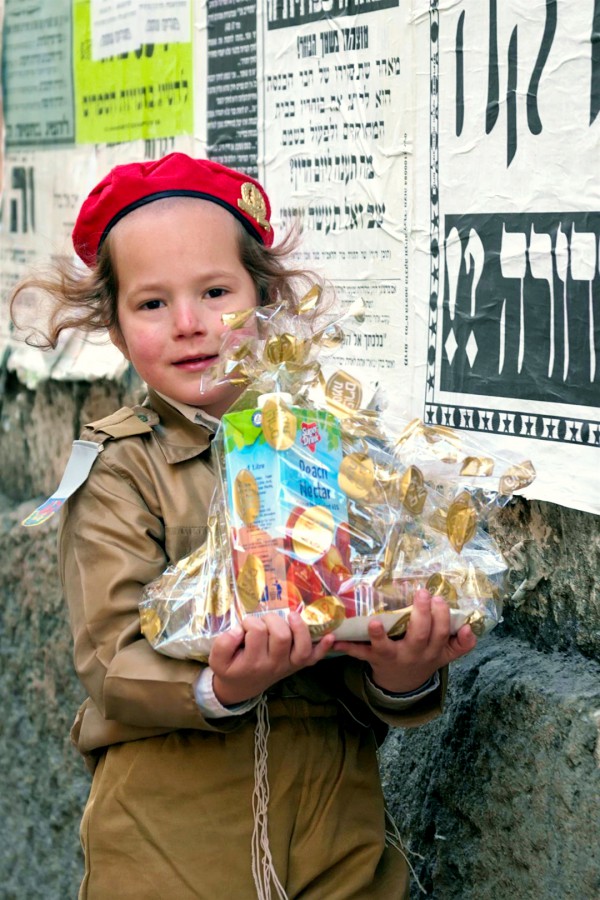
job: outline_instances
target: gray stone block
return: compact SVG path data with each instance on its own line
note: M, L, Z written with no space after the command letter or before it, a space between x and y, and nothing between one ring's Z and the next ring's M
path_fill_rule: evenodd
M594 661L555 652L543 653L500 631L485 637L473 653L453 666L445 715L429 725L408 731L395 731L388 737L381 754L384 784L389 805L409 849L420 856L408 855L426 892L420 892L414 882L412 896L444 900L589 900L600 896L600 666Z

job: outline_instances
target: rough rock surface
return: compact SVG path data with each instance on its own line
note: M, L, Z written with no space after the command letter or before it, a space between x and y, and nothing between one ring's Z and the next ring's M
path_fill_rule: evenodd
M2 599L0 618L0 702L3 712L0 739L2 774L0 789L0 820L3 824L0 845L0 896L5 900L43 897L54 900L76 897L82 866L78 834L80 814L89 788L89 773L69 741L69 729L84 693L72 670L70 630L57 576L56 545L57 518L33 530L20 527L21 520L58 486L72 440L84 422L99 418L127 402L127 392L112 385L45 384L33 394L9 379L2 405L2 428L0 435L0 592Z
M439 900L560 900L590 900L600 896L600 664L555 651L541 652L499 630L485 639L471 655L453 666L446 714L426 727L392 733L382 750L382 769L386 793L406 846L416 855L408 855L426 892L420 892L414 882L412 897L425 896Z
M56 576L55 523L42 526L35 532L19 527L20 520L31 511L32 503L2 508L0 539L0 586L2 601L0 632L0 703L3 710L0 745L3 773L0 795L0 820L3 824L0 845L0 895L6 900L43 897L56 900L76 897L81 867L78 839L78 823L89 780L85 767L69 742L69 728L84 694L71 667L71 643L67 617Z
M413 884L414 895L442 900L593 900L600 895L600 595L596 575L600 558L599 518L548 504L517 501L505 509L494 526L499 541L514 561L511 591L524 584L519 600L506 606L505 620L470 656L453 667L446 713L427 727L391 734L382 751L382 768L387 796L407 847L424 857L410 856L425 892ZM3 776L0 791L0 895L7 900L42 897L54 900L75 897L82 870L77 827L89 784L87 770L69 744L68 730L83 693L71 669L70 634L56 574L55 520L35 529L21 529L19 521L57 487L72 440L83 424L134 400L135 385L51 383L30 392L8 377L2 403L0 442L0 585L3 600L0 618L0 699L3 709L0 743Z

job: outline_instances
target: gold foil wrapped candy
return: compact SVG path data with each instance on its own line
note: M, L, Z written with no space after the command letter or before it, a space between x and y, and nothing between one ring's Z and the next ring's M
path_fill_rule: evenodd
M254 612L257 608L265 589L266 582L264 565L259 557L252 554L249 554L236 580L237 591L246 612Z
M277 451L283 451L289 449L295 441L297 430L296 418L284 401L273 399L268 399L262 408L262 428L267 443Z
M326 596L316 600L305 607L301 614L302 617L307 624L312 637L317 639L334 630L341 624L345 617L345 608L342 602L334 596Z
M236 478L233 490L235 507L242 521L247 525L251 525L256 519L260 511L260 499L258 487L256 480L252 474L247 469L241 471Z
M334 355L344 343L346 322L354 326L365 316L361 300L339 309L316 284L297 300L225 314L222 321L228 326L221 351L221 362L202 380L202 388L224 382L245 386L234 408L257 413L245 438L247 460L231 485L231 510L226 501L225 442L220 429L212 445L219 464L220 479L212 506L206 544L147 586L140 608L140 630L158 651L183 658L206 659L213 639L248 615L261 616L281 597L280 615L297 609L315 640L333 630L340 639L366 640L371 616L379 616L392 637L402 638L409 625L416 591L423 588L447 601L453 630L465 623L480 635L499 622L507 566L487 527L489 515L536 477L531 461L509 461L479 446L473 435L418 419L400 420L382 413L365 380L336 366ZM277 554L266 551L262 516L268 516L254 464L253 439L263 441L279 467L298 444L303 428L308 436L302 451L301 477L285 476L278 502L293 510L284 525L272 538ZM340 461L334 472L321 469L311 434L318 432L321 415L334 415L340 429L324 428L318 439L340 443ZM328 491L341 493L340 508L335 516L318 500ZM234 548L254 546L234 563Z

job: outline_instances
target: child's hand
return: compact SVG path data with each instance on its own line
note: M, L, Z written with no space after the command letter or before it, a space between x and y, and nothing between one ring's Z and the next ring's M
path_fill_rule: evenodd
M247 616L240 626L218 636L214 641L209 658L209 664L213 671L213 690L221 705L229 706L251 699L282 679L304 667L313 665L323 659L334 643L334 635L327 635L314 645L307 626L298 613L290 613L288 622L276 614L268 614L259 618Z
M333 648L370 664L373 682L382 689L395 693L404 693L418 689L440 668L468 653L475 647L477 640L469 626L463 626L454 637L450 635L450 610L446 602L440 597L432 597L427 590L418 590L415 595L413 607L406 634L400 641L388 638L380 621L369 622L369 633L370 643L336 642Z

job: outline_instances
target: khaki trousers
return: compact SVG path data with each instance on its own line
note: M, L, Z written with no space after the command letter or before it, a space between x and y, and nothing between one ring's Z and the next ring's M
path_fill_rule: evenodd
M98 763L81 827L86 867L79 900L257 900L252 871L252 853L254 769L254 722L249 722L227 736L191 730L110 746ZM268 815L270 849L277 875L290 900L405 900L408 896L408 871L401 853L385 844L385 818L374 740L370 731L342 719L333 705L316 706L301 700L277 700L270 704L270 735L268 741L268 777L270 792Z

